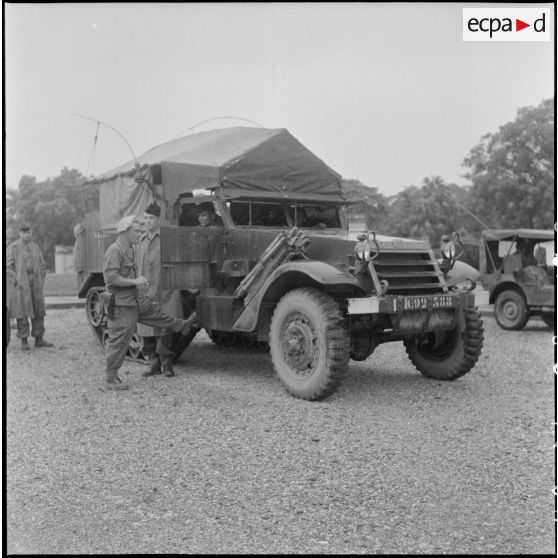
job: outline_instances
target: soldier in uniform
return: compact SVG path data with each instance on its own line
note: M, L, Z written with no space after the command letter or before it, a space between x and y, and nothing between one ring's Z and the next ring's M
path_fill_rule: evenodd
M21 350L30 350L28 340L29 332L35 339L35 347L52 347L53 345L44 339L44 329L45 304L43 288L46 271L46 266L40 249L37 244L31 241L31 226L27 223L22 223L19 228L20 239L9 245L6 251L6 276L11 285L9 307L11 316L17 319L17 336L21 338ZM29 324L28 317L31 321L31 333L29 329Z
M143 294L140 290L148 287L148 280L143 276L136 276L134 247L139 241L141 232L140 223L134 216L128 216L119 221L116 228L118 235L116 242L109 246L104 257L103 270L104 280L111 298L108 307L108 323L109 337L106 347L106 389L117 390L128 389L128 385L122 382L118 376L118 371L122 364L138 322L151 326L169 328L173 331L187 335L196 319L195 312L186 320L174 317L164 313L159 304Z
M160 207L152 202L144 211L145 231L140 238L137 250L137 269L139 274L147 279L148 285L145 295L160 304L163 311L172 316L183 319L184 313L181 294L179 290L161 290L161 283ZM163 373L169 377L174 376L172 362L174 355L172 348L173 333L171 329L155 327L139 324L137 332L143 339L142 351L149 360L150 368L141 375L147 377Z
M208 202L204 202L199 205L198 210L198 221L200 226L223 226L222 220L216 213L213 204Z

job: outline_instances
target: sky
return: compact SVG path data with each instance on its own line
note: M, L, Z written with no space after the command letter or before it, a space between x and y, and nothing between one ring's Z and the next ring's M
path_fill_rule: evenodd
M5 188L16 189L22 175L35 176L38 181L59 175L62 167L75 168L87 176L103 173L164 142L182 135L225 127L260 125L266 128L284 128L343 177L356 179L390 196L433 175L460 185L468 184L462 162L482 136L515 119L518 108L537 105L554 95L554 28L549 42L463 42L462 37L462 7L507 7L512 4L416 3L245 3L5 4ZM513 7L542 7L554 9L552 3L513 4ZM80 116L102 121L95 145L96 123Z

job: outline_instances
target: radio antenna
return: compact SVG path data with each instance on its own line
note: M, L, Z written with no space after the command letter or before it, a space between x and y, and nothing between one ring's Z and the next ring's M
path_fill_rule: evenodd
M75 113L70 113L77 117L83 118L97 123L98 126L102 124L114 132L125 142L131 153L135 163L138 164L137 158L130 144L123 134L116 129L112 126L98 119L93 118Z

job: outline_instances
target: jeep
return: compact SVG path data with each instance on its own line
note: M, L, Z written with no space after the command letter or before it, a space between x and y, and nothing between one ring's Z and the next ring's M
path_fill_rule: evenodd
M550 230L524 229L491 229L482 231L480 243L480 271L482 284L489 293L489 302L494 304L494 315L497 322L504 330L519 330L523 328L531 316L539 315L548 326L553 328L555 323L555 305L554 268L548 258L554 254L554 232Z

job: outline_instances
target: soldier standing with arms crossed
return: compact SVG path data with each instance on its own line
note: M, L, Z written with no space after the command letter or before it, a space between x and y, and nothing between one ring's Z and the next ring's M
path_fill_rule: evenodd
M133 215L123 218L117 225L118 238L107 250L104 257L103 270L104 279L110 299L108 303L108 323L109 337L106 347L106 388L110 390L124 390L130 387L118 378L118 371L122 364L138 322L151 326L169 328L173 331L187 335L196 319L195 312L186 320L170 316L162 311L158 304L139 291L149 285L147 279L142 276L136 277L134 245L139 242L141 233L140 224Z
M145 231L140 238L137 250L137 269L139 274L148 280L148 286L144 294L161 305L162 310L172 316L183 319L184 314L181 294L179 290L161 290L161 281L160 207L152 202L144 211ZM142 374L143 378L163 373L167 377L175 376L172 364L174 353L172 349L173 333L171 329L150 326L139 324L137 332L143 339L142 351L149 360L150 368Z

